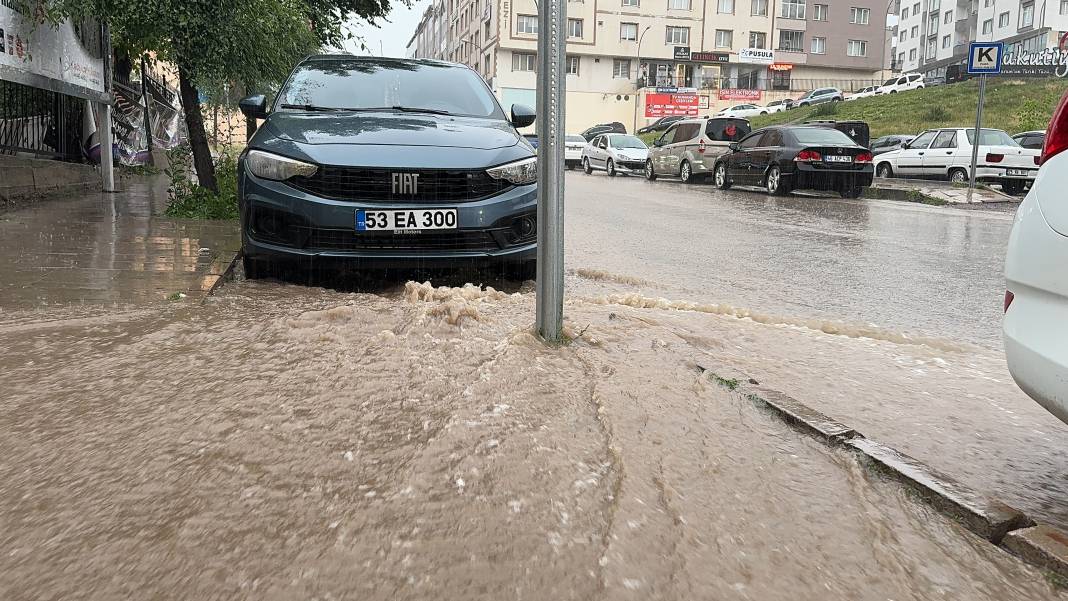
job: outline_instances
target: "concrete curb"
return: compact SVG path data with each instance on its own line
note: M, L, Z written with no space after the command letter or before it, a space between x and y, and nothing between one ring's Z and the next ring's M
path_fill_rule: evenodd
M217 275L219 276L207 292L201 302L205 302L207 298L213 296L220 287L225 283L233 280L237 261L241 256L241 252L237 251L233 253L228 262L221 260L216 260L212 266L212 275Z
M800 431L819 439L829 446L842 446L854 453L860 461L888 476L917 493L932 508L956 521L972 532L1010 552L1025 562L1054 575L1051 579L1057 586L1068 587L1068 535L1050 526L1038 525L1025 514L997 499L981 493L888 446L866 438L856 430L829 417L782 392L757 385L755 381L739 375L726 379L704 366L695 363L698 369L731 390L735 390L758 406L767 409ZM737 385L747 381L753 386Z

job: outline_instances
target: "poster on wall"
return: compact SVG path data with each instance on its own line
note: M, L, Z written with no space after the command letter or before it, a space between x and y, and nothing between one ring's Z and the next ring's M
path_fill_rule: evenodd
M645 95L645 117L650 118L658 118L668 116L699 116L699 97L695 94L663 94L657 93Z
M761 100L763 96L763 90L739 89L724 88L719 90L718 97L721 100L734 100L757 101Z
M104 73L100 25L91 21L75 23L68 19L54 27L46 24L35 25L30 17L16 9L10 1L0 0L0 78L85 98L100 99L104 96Z

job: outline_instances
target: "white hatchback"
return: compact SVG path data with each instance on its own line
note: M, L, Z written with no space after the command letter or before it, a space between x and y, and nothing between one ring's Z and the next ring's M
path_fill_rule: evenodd
M911 73L887 80L879 87L876 94L888 94L917 89L921 89L925 87L924 75L917 73Z
M723 109L716 113L714 117L742 117L742 118L769 114L769 108L752 104L741 104Z
M1005 349L1009 370L1021 389L1061 420L1068 423L1068 268L1068 203L1064 192L1068 187L1068 120L1068 93L1062 99L1053 117L1042 154L1042 164L1031 190L1018 209L1009 242L1005 269L1006 287L1003 328Z

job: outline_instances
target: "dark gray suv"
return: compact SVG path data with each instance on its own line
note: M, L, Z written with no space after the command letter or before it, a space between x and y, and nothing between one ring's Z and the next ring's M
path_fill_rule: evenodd
M324 259L344 260L361 269L396 268L443 268L503 266L512 278L534 278L536 249L537 161L534 149L515 129L531 125L536 117L530 108L515 104L507 117L483 79L466 66L436 61L356 57L351 55L312 56L296 66L269 111L265 96L247 97L240 105L246 115L266 119L240 158L239 197L245 272L253 278L272 272L276 262L299 260L303 266Z

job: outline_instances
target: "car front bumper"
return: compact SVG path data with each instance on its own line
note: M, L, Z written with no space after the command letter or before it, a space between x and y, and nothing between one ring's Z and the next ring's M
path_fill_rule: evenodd
M537 199L536 185L515 186L489 198L468 202L429 203L425 202L367 202L321 198L280 182L260 179L244 171L240 176L239 202L243 252L249 259L348 261L362 268L455 268L528 262L536 257L536 233L520 236L516 227L522 218L536 219ZM457 230L426 230L420 233L357 232L355 226L356 210L449 208L457 210Z

